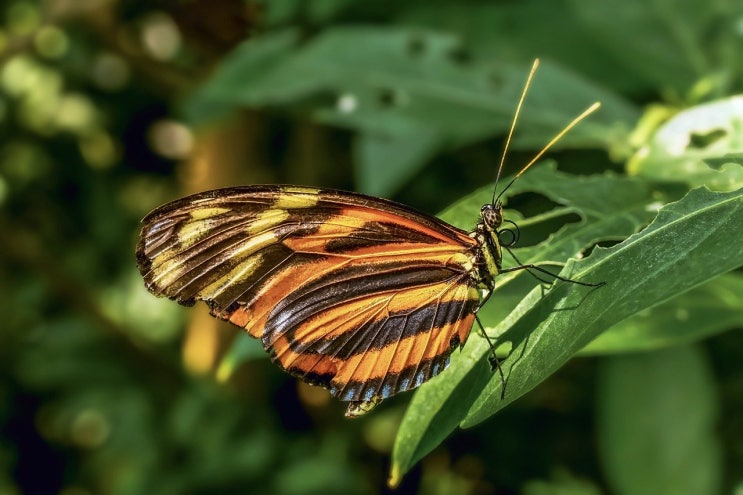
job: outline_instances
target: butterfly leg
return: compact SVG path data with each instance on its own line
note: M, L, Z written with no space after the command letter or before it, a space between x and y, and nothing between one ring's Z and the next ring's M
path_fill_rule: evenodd
M522 264L516 257L510 249L506 248L514 259L519 265L511 268L501 269L499 273L505 273L523 270L527 270L527 272L542 283L548 284L551 283L534 274L531 270L534 270L543 273L561 281L572 283L583 286L592 287L600 287L606 285L605 281L594 283L583 282L568 278L562 277L539 266L532 264Z
M501 389L501 400L503 400L505 396L506 383L505 376L496 353L496 348L490 338L487 334L477 314L475 314L475 318L480 328L481 332L489 346L490 350L490 356L487 358L491 367L491 372L497 369L500 375L502 388Z

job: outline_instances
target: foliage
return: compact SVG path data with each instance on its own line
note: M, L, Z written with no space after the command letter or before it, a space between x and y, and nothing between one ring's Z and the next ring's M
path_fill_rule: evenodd
M386 490L387 473L402 493L729 493L742 485L743 433L739 420L741 341L743 267L743 64L739 56L741 7L735 3L545 0L404 2L203 0L147 2L14 0L0 7L0 283L3 326L0 332L0 493L371 493ZM572 118L595 100L603 108L580 124L503 195L508 218L519 224L520 238L503 266L532 263L581 281L607 281L600 289L565 283L541 284L522 270L498 276L496 293L478 315L487 333L496 342L507 389L488 363L490 349L477 328L445 373L354 423L340 419L344 406L331 401L325 391L303 386L273 368L257 342L208 317L201 308L186 309L150 296L143 287L132 256L140 217L158 204L188 192L241 183L282 182L346 188L394 198L434 213L464 229L472 229L481 205L491 200L496 165L529 64L538 55L543 61L522 111L505 170L511 176Z

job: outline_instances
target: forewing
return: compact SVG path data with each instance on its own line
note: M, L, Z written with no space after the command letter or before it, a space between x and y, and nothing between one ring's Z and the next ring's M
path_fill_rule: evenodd
M145 218L137 251L138 265L149 290L187 305L204 299L214 315L247 329L250 334L260 339L281 367L311 382L326 386L343 400L361 400L370 395L390 395L416 386L443 369L454 339L463 342L471 326L477 298L469 273L477 244L466 233L434 218L389 201L352 193L285 186L257 186L213 191L177 200L154 211Z

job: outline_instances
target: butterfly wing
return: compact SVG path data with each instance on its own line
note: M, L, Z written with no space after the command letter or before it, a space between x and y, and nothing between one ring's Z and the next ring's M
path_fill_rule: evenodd
M213 315L244 328L254 337L259 338L274 361L291 374L329 389L332 395L351 403L349 414L363 413L382 399L416 387L444 369L452 350L467 339L480 298L471 274L478 245L468 234L437 219L392 202L354 193L287 186L253 186L212 191L177 200L153 211L144 220L136 257L148 290L187 305L203 299L210 307Z

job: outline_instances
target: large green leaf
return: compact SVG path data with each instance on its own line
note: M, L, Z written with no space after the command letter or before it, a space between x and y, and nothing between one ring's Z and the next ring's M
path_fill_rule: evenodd
M267 2L260 5L262 13L262 21L266 24L273 27L278 26L285 26L293 22L302 21L315 25L330 22L344 11L354 6L359 0L325 0L318 2L307 2L303 0L272 0L271 2Z
M521 227L549 222L570 213L578 214L582 221L565 225L543 242L535 246L513 250L522 262L543 262L562 263L571 256L576 256L584 249L601 240L626 238L651 221L657 210L656 202L658 198L644 183L634 179L621 178L613 174L594 176L574 176L557 171L554 164L538 165L509 188L509 196L528 191L541 194L558 204L552 210L531 218L524 219L516 212L506 210L506 219L517 220ZM453 357L451 366L440 379L434 379L417 392L408 410L397 439L393 469L406 462L413 463L435 447L457 426L464 416L461 404L471 404L491 377L489 365L483 361L488 346L481 338L471 338L462 351ZM533 293L528 300L519 303L534 286L534 281L519 271L498 276L496 282L500 288L478 315L491 335L499 335L512 325L540 297ZM441 218L462 228L471 228L481 205L492 200L492 186L486 186L456 203L442 213ZM507 254L503 261L505 266L514 265L515 261Z
M660 351L608 358L601 363L598 384L598 437L602 464L613 494L621 495L652 494L719 494L722 476L722 453L720 444L715 432L717 412L712 371L703 354L697 347L681 346Z
M460 355L453 359L452 369L422 387L415 396L402 423L394 451L390 481L394 484L419 459L437 445L458 425L470 427L487 418L537 385L601 332L629 316L654 306L702 283L743 264L743 234L739 220L743 212L743 190L729 193L716 193L698 188L679 201L663 208L650 226L610 249L597 249L584 261L567 263L562 275L585 281L607 280L607 285L596 290L571 284L558 283L543 296L538 289L533 290L496 329L499 341L510 343L512 351L502 364L507 380L505 399L501 400L501 378L490 371L487 362L488 347L482 338L470 339Z
M567 265L566 273L579 280L608 280L607 287L587 293L581 286L560 284L539 301L529 313L529 317L520 319L517 326L501 337L508 341L511 333L525 344L523 352L515 351L518 356L510 369L509 385L516 393L530 389L606 328L642 310L649 308L732 269L743 265L743 233L739 220L743 210L743 189L729 193L715 193L703 188L691 191L685 198L662 209L655 220L648 228L610 249L598 249L585 261ZM463 426L473 425L501 409L506 401L500 401L500 381L492 379L485 394L480 395L463 422Z
M465 62L457 57L463 45L456 36L410 28L357 27L328 29L301 46L296 32L280 32L241 44L223 63L212 78L191 99L189 106L194 117L214 106L257 106L301 104L310 109L315 120L356 130L362 134L358 142L359 189L374 194L384 194L411 177L432 153L461 146L504 131L510 123L528 67L495 61ZM560 141L562 146L607 146L621 137L639 116L637 110L621 98L555 65L544 63L526 101L515 146L539 146L593 101L601 101L604 109Z
M538 245L513 249L514 253L522 263L563 263L567 258L579 255L583 249L603 240L620 240L637 231L652 220L664 198L660 193L652 192L646 183L635 179L627 179L611 173L592 176L577 176L557 171L554 164L550 162L545 165L538 165L517 181L508 191L509 197L524 192L538 192L557 204L552 210L530 218L518 219L520 229L533 228L537 225L574 214L580 217L580 222L565 225ZM441 214L441 218L461 228L472 228L481 206L491 200L492 186L486 186L457 202ZM496 282L498 287L519 274L515 273L501 275ZM504 256L504 267L516 264L510 256ZM508 200L505 201L506 219L514 219L515 215L508 211Z
M534 246L512 249L513 253L522 263L551 264L562 265L568 258L580 256L585 249L601 241L624 239L649 223L656 213L663 196L650 190L646 184L638 180L623 178L611 173L593 176L576 176L557 171L553 162L543 165L538 165L509 188L509 196L525 192L537 192L558 204L553 209L529 218L522 218L518 212L506 210L506 218L517 222L522 231L531 228L539 229L542 224L552 225L554 221L572 214L579 216L581 221L564 225L542 242ZM480 312L481 320L490 330L496 325L492 322L501 321L511 310L534 286L534 280L517 271L496 277L497 293ZM441 218L464 229L471 229L481 205L492 200L492 186L488 185L454 204L441 214ZM503 260L504 267L517 265L514 258L506 254ZM517 284L510 283L516 278L523 279Z

